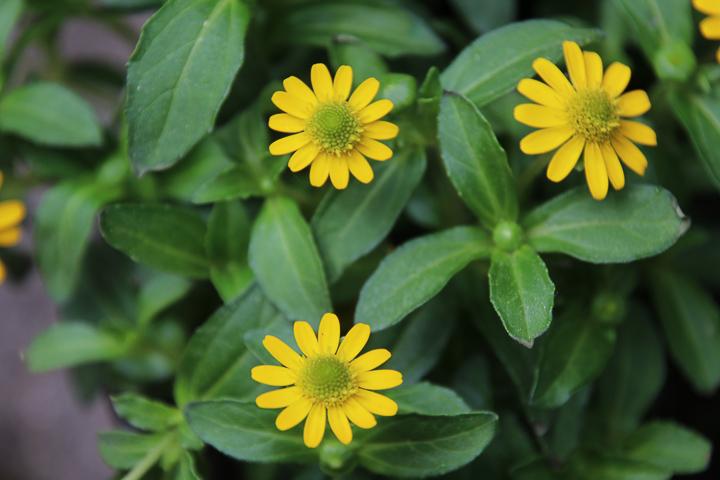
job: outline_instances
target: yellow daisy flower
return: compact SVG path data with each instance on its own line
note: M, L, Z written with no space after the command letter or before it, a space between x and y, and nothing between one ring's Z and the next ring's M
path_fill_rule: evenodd
M304 427L304 444L310 448L318 447L323 438L327 421L338 440L344 444L349 444L352 440L351 422L358 427L368 429L376 425L375 415L392 416L398 412L397 404L389 398L373 391L394 388L402 383L402 374L394 370L373 370L388 360L392 356L387 349L375 349L358 356L369 339L370 329L366 324L355 324L340 344L340 323L336 315L329 313L322 316L317 337L309 323L302 321L295 322L294 327L295 340L303 355L299 354L275 336L266 336L262 344L282 366L264 365L253 367L251 377L257 382L272 386L286 387L261 394L256 400L258 407L272 409L283 408L275 420L276 427L282 431L288 430L306 419Z
M0 247L11 247L17 245L21 238L21 230L19 226L26 214L25 206L22 202L14 200L0 202ZM0 259L0 284L4 282L6 275L6 270L4 265ZM2 187L3 179L3 175L0 171L0 188Z
M522 79L518 85L518 91L535 103L518 105L514 111L514 118L525 125L541 129L524 137L519 144L525 154L543 154L557 149L547 168L547 178L554 182L559 182L566 178L575 166L580 156L584 151L584 171L591 195L597 200L605 199L608 189L608 180L617 191L625 186L624 172L620 162L642 177L647 167L647 159L635 143L652 146L658 143L653 129L642 123L625 119L642 115L651 108L650 100L644 90L636 90L624 93L631 76L630 68L616 61L604 71L602 60L597 53L588 51L583 52L577 43L567 41L562 44L571 83L555 64L544 58L538 58L533 63L533 68L545 83L532 79Z
M720 40L720 0L693 0L693 8L709 16L700 22L700 30L703 37L713 40ZM716 58L719 63L720 61L720 49L718 49L716 53Z
M395 124L380 120L392 110L393 104L390 100L384 99L372 102L379 89L379 80L369 77L350 95L353 79L352 67L343 65L338 69L333 80L325 64L314 64L311 70L311 89L297 77L292 76L284 80L285 91L274 92L272 102L285 113L271 115L268 126L275 131L291 134L272 143L269 147L271 155L283 155L294 152L289 161L289 169L295 173L310 165L310 184L316 187L324 185L329 175L334 188L343 189L348 185L350 173L363 184L373 180L373 171L365 157L383 162L394 155L389 147L379 141L393 139L398 135L399 129Z

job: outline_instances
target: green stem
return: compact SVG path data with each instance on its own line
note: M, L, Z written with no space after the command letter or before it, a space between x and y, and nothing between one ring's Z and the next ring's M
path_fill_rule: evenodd
M165 449L171 442L174 438L174 434L168 434L158 445L146 453L146 455L120 480L140 480L155 464L159 460Z

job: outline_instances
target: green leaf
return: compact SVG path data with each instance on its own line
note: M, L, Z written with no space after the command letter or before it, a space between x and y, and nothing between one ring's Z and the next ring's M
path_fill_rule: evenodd
M399 414L416 413L426 415L457 415L470 412L470 408L457 393L445 387L440 386L425 382L412 385L404 385L400 387L383 392L384 394L397 402L399 409Z
M203 441L229 456L239 460L255 462L311 462L316 460L317 452L304 446L302 435L295 431L280 432L275 426L276 412L260 409L253 403L245 403L234 401L210 401L190 404L185 412L192 429Z
M393 112L396 113L407 109L415 104L417 93L417 81L412 75L401 73L390 72L382 75L379 79L381 86L377 99L389 99L394 104Z
M0 60L2 60L6 51L6 45L8 38L21 14L24 7L24 0L4 0L0 5ZM2 85L2 79L0 79L0 89Z
M572 459L568 469L569 478L574 479L611 480L667 480L671 477L671 473L646 464L629 460L603 455L582 454Z
M175 385L175 398L178 405L183 406L189 402L199 400L206 400L223 397L227 398L246 399L253 398L264 388L251 379L249 370L258 363L242 340L245 333L262 325L269 325L279 314L266 298L258 287L254 286L233 302L219 310L197 330L188 343L180 363Z
M593 200L584 188L577 188L555 198L533 210L524 220L527 236L531 245L540 252L553 252L564 253L584 261L595 263L624 263L658 254L672 246L690 225L671 193L659 187L647 185L629 186L601 202Z
M503 220L515 221L518 213L518 203L515 184L505 153L494 134L491 126L476 107L465 98L454 94L446 94L441 101L438 122L438 135L441 153L447 174L461 197L483 223L490 227Z
M563 319L559 319L542 344L537 381L532 400L533 404L548 408L555 408L565 404L575 392L598 376L606 365L612 354L616 336L614 330L605 325L593 322L587 319L584 313L572 310Z
M670 351L675 361L688 379L699 392L709 393L713 391L720 385L720 310L712 297L691 279L672 271L657 270L652 273L651 279L656 308L661 320Z
M487 412L473 412L454 416L431 416L409 415L385 419L365 435L357 452L358 460L361 465L374 473L396 477L415 478L442 474L456 469L470 462L482 452L494 435L497 419L495 414Z
M157 273L152 276L142 287L139 294L138 303L138 324L143 325L148 323L164 310L182 298L188 292L192 285L189 281L183 278L172 275Z
M180 461L177 467L175 474L174 480L202 480L202 478L197 472L193 455L186 451L181 454Z
M707 469L711 458L712 446L710 442L699 434L673 422L663 421L654 421L643 426L627 438L623 447L623 454L626 458L651 465L660 469L666 470L681 474L699 473Z
M101 233L107 242L116 249L126 254L135 261L155 268L162 271L198 278L206 278L208 274L208 262L205 251L204 241L206 230L205 222L195 211L166 204L151 204L127 203L108 206L101 214L100 219Z
M534 339L543 334L551 324L555 289L545 264L538 254L528 246L523 246L512 253L496 250L492 254L489 274L490 298L493 306L500 317L507 332L512 338L529 347L533 344Z
M250 230L250 223L243 205L237 202L228 202L224 203L218 203L214 206L209 218L208 227L205 243L210 266L210 278L223 299L227 302L235 298L249 287L253 279L253 274L249 267L247 258Z
M347 190L341 191L334 190L327 194L316 211L312 221L312 226L331 282L337 280L347 266L373 249L385 238L392 228L422 177L426 167L426 158L423 150L414 150L407 153L403 152L393 159L378 166L375 179L370 185L352 184Z
M289 199L280 197L272 197L267 199L252 229L249 248L250 265L259 283L268 297L272 301L291 319L304 319L312 323L317 323L323 314L331 311L331 304L323 266L311 232L296 203Z
M128 469L132 468L146 458L157 458L167 444L169 436L165 433L149 434L144 434L122 431L109 431L99 433L99 446L100 454L105 462L110 466L117 469Z
M562 52L562 41L572 40L584 45L597 39L600 33L596 30L573 27L561 22L548 20L528 20L507 25L481 36L463 50L442 74L442 82L445 89L463 94L479 107L487 104L513 89L523 77L533 77L532 62L539 57L544 57L554 62L560 59Z
M0 131L15 134L34 142L45 145L63 147L84 147L101 145L102 135L100 127L92 109L82 98L61 85L50 83L32 83L18 88L4 95L0 100Z
M339 36L334 38L328 52L333 68L336 69L343 65L352 65L353 70L353 74L356 79L365 79L371 77L379 77L388 71L387 65L382 57L363 42L356 38L345 36Z
M264 187L258 183L249 167L245 165L236 165L221 172L201 185L195 192L193 196L193 202L200 204L219 202L261 196L265 191Z
M454 275L472 261L487 256L490 251L490 242L486 233L478 228L463 226L411 240L386 257L361 289L354 322L369 324L373 330L381 330L395 324L436 295Z
M126 350L126 345L121 339L87 323L75 322L62 322L53 325L34 339L26 353L26 361L31 371L40 372L76 366L89 363L111 360L122 356Z
M516 16L517 10L517 0L452 0L450 2L457 12L461 19L477 33L481 33L496 29L509 22Z
M339 35L346 35L358 38L382 55L390 57L405 55L415 55L430 56L440 54L445 48L443 42L420 17L396 4L390 4L378 2L339 2L329 3L314 1L284 11L276 20L275 30L280 38L286 39L294 45L301 44L323 47L330 46L333 38Z
M199 140L210 130L221 105L229 91L233 80L244 59L244 37L250 14L243 0L168 0L144 26L141 37L128 65L126 116L129 128L129 151L134 169L140 173L168 168L174 164Z
M166 404L132 393L125 393L117 396L111 397L113 407L118 415L136 428L149 431L161 431L166 430L178 424L182 421L182 415L179 410Z
M634 34L630 37L636 39L648 57L652 59L656 51L661 47L677 40L690 45L693 39L694 29L691 4L683 0L614 0L615 4L623 14Z

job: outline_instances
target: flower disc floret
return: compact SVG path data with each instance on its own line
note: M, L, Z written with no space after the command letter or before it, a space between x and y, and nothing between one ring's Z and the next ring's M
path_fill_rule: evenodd
M328 407L341 404L356 391L356 383L348 364L330 355L308 358L299 372L297 383L305 396Z
M604 143L610 140L614 131L620 126L620 118L615 104L603 89L589 89L580 92L568 102L568 114L570 122L576 133L584 137L587 142L598 143Z
M334 102L319 106L308 122L307 130L316 144L320 145L323 152L338 156L345 154L356 146L361 137L363 129L357 116L345 103Z

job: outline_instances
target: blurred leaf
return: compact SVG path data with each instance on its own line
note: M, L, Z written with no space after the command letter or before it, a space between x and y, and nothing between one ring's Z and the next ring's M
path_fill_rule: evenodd
M456 10L461 19L477 33L481 33L493 30L511 21L515 17L517 10L517 0L451 0L451 3Z
M580 187L558 196L533 210L524 220L527 236L531 245L540 252L555 252L564 253L584 261L595 263L624 263L658 254L671 247L690 225L671 193L659 187L648 185L629 186L601 202L593 200L584 188Z
M129 469L133 467L144 459L154 457L156 461L162 452L162 449L167 445L169 437L167 433L147 434L142 434L124 431L109 431L99 433L99 447L100 453L104 461L113 468L120 469Z
M264 187L258 184L249 167L245 165L236 165L218 173L217 175L209 179L196 189L193 196L193 202L201 204L227 201L235 199L243 199L260 196L265 192Z
M474 354L466 359L453 376L453 388L472 409L490 409L492 406L492 388L489 363L486 357L479 354Z
M378 77L387 72L388 68L383 58L376 52L370 48L363 42L356 38L349 36L336 36L333 39L328 52L332 66L335 70L342 65L352 65L356 85L365 78Z
M544 262L534 250L528 246L524 246L511 253L496 249L492 254L489 273L490 299L506 330L511 337L528 347L532 346L534 339L543 334L552 321L552 311L554 303L555 288Z
M137 320L140 325L148 324L158 314L182 298L190 289L191 283L186 279L172 275L158 273L151 276L149 280L144 284L140 291L138 301L138 316Z
M393 114L406 109L415 104L417 92L417 82L414 76L402 73L391 73L382 74L380 78L380 89L377 99L383 98L391 100L394 106Z
M205 240L206 249L210 264L210 278L223 299L227 302L235 298L249 287L253 279L253 275L248 264L248 248L250 232L250 223L244 206L238 202L216 203L209 217L207 234Z
M244 37L250 14L243 0L168 0L145 25L138 44L128 66L126 114L129 128L129 151L133 166L138 173L168 168L177 162L213 125L219 109L244 58Z
M166 404L132 393L125 393L117 396L111 397L113 407L118 415L136 428L149 431L161 431L166 430L176 425L182 421L182 415L179 410Z
M575 394L558 410L553 422L549 435L547 435L548 443L554 457L565 460L577 449L580 443L582 434L585 427L586 413L591 387L587 387L580 390Z
M162 271L198 278L206 278L208 274L208 262L205 251L204 241L206 230L205 222L195 211L167 204L159 204L124 203L109 206L100 215L100 227L102 235L110 245L126 254L136 262L150 266Z
M624 455L629 459L648 464L664 470L682 474L699 473L707 469L711 459L712 446L710 442L702 436L673 422L661 421L654 421L643 426L628 437L623 446Z
M0 5L0 61L4 58L8 38L20 16L24 8L24 0L4 0ZM2 80L0 77L0 88L2 88Z
M569 475L571 479L579 478L583 479L602 480L668 480L672 475L667 471L642 463L624 459L598 455L584 454L572 459L569 469Z
M539 57L544 57L554 62L560 59L562 51L562 41L572 40L584 45L597 39L600 35L597 30L573 27L561 22L549 20L527 20L502 27L480 37L464 49L446 69L442 75L442 82L445 89L464 95L479 107L483 106L498 98L513 89L523 77L533 77L532 62Z
M46 145L64 147L76 147L99 146L102 141L102 132L92 109L83 99L61 85L50 83L34 83L29 85L22 86L4 95L0 100L0 131L19 135L31 141Z
M295 202L284 197L270 197L266 201L252 229L249 248L250 265L259 283L270 300L274 302L290 320L304 319L316 325L323 314L331 311L330 298L322 263L311 231Z
M77 366L83 364L111 360L119 357L126 352L126 343L118 337L86 323L76 322L63 322L54 324L35 338L26 352L26 361L31 371L40 372Z
M476 107L465 98L452 94L445 94L441 102L438 120L438 137L440 144L440 149L447 174L462 199L486 226L491 227L503 220L515 221L518 213L518 203L514 179L505 153L494 134L491 126Z
M372 250L387 236L404 208L411 194L422 178L426 165L425 153L421 150L412 150L378 166L376 170L376 177L370 185L353 184L345 191L333 190L324 197L312 220L313 230L316 236L319 248L325 262L329 280L333 282L337 280L348 265Z
M455 274L472 261L487 256L490 251L489 239L486 233L478 228L463 226L413 239L400 247L386 257L361 290L356 311L355 322L368 324L375 330L381 330L397 323L417 308L435 296Z
M620 12L624 13L626 19L634 34L629 37L636 39L648 57L652 59L655 53L659 48L676 40L689 45L692 41L694 32L691 3L684 0L613 0Z
M197 472L193 455L186 451L181 454L180 461L176 469L174 480L202 480L202 478Z
M456 415L470 412L470 407L453 390L440 386L425 382L421 382L413 385L403 385L383 393L394 400L398 405L400 415L411 413L416 413L426 415Z

